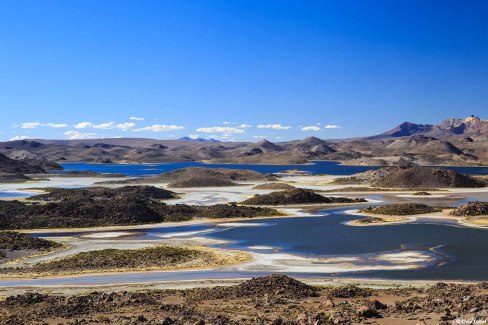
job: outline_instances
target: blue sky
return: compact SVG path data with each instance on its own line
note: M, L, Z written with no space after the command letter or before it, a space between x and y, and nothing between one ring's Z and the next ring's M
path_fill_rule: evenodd
M325 1L249 0L143 0L139 1L109 0L42 0L2 0L0 4L0 113L0 140L25 137L40 138L144 137L170 139L188 135L236 140L254 141L262 137L275 141L301 138L312 135L324 138L342 138L380 133L404 121L435 123L447 117L463 117L473 114L488 119L488 1L431 1L363 0Z

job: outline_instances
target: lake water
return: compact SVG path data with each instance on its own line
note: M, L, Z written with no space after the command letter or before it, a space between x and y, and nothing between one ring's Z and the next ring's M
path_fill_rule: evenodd
M32 192L26 192L8 191L0 191L0 198L11 197L24 197L31 196L32 194Z
M249 246L274 247L281 253L289 253L307 257L356 256L367 254L405 250L414 250L430 252L436 256L436 262L425 268L407 271L372 271L357 273L313 274L287 273L296 277L348 276L359 277L426 280L479 280L488 281L488 229L480 229L460 227L452 223L426 220L409 224L363 227L348 226L343 223L358 218L347 214L343 209L320 211L313 217L287 218L242 221L237 224L260 224L256 226L241 226L206 224L133 230L139 234L124 239L140 240L161 239L161 236L169 238L176 234L187 233L188 237L196 236L228 241L223 247L254 251ZM63 166L68 170L89 171L105 173L121 173L133 176L152 174L184 167L193 166L236 168L244 168L264 172L278 172L290 169L300 169L315 174L320 173L342 175L348 175L375 168L371 167L343 166L333 162L318 162L312 165L290 165L286 166L264 165L211 165L196 163L177 163L133 165L115 165L67 164ZM71 278L9 281L0 281L0 285L23 284L102 284L106 283L198 279L250 277L267 273L230 270L199 271L185 272L165 272L135 273L120 275L102 275L95 277L78 276ZM474 200L488 201L487 193L464 195L457 194L447 198L433 199L432 204L458 205ZM460 172L475 174L488 174L487 167L452 167ZM71 234L55 234L43 233L36 236L84 235L83 233ZM384 196L375 196L370 198L388 201L389 194ZM408 201L413 199L396 197L394 201ZM260 253L272 253L262 249Z
M371 271L359 273L316 273L315 276L348 276L375 277L397 279L431 280L479 280L488 281L488 229L481 229L460 227L452 223L430 223L425 221L409 224L365 227L356 227L345 225L345 222L359 218L345 213L345 209L318 211L318 216L308 217L253 220L232 223L237 225L220 224L204 224L184 226L154 228L134 230L136 234L123 239L144 240L170 238L176 235L181 238L195 236L228 241L223 245L215 245L219 247L255 251L251 247L256 246L276 248L280 253L289 253L307 257L355 256L385 252L411 250L430 252L434 249L436 261L432 266L412 271ZM50 236L83 235L83 233L66 234L62 233L43 233L35 236ZM226 272L226 276L242 277L250 273L243 271ZM174 273L165 272L159 275L159 280L172 280ZM259 253L272 253L265 249ZM215 271L218 275L224 271ZM194 272L189 276L196 276ZM210 276L207 271L206 276Z
M96 164L76 163L62 164L65 170L60 172L79 171L88 171L100 173L118 173L130 176L135 176L152 175L181 168L196 166L214 168L248 169L264 173L276 173L294 169L304 171L313 174L348 175L363 172L369 170L379 169L381 167L369 166L353 166L341 165L337 162L325 161L317 161L307 165L263 165L241 164L208 164L197 162L183 162L152 164ZM469 174L488 175L488 167L456 167L448 166L443 168L455 170L459 172Z

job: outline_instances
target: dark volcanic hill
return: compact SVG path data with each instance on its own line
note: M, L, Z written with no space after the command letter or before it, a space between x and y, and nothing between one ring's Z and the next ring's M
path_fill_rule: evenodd
M385 174L372 181L372 186L394 188L477 188L487 186L484 182L478 179L451 170L423 167L413 167L409 168L388 168ZM382 171L377 171L372 174L378 174Z
M3 154L0 154L0 173L23 174L30 174L43 173L46 171L40 166L32 165L27 162L18 160L11 159Z
M336 203L351 203L366 202L366 200L362 199L339 197L326 197L316 193L312 190L299 188L289 189L289 190L274 192L262 195L257 195L242 202L245 205L279 205L302 204L313 204Z

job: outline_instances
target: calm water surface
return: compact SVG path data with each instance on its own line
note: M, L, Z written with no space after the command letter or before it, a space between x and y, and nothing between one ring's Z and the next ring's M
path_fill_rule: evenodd
M89 171L101 173L117 173L124 174L128 176L136 176L151 175L180 168L195 166L214 168L248 169L264 173L276 173L288 170L295 169L308 172L312 174L350 175L370 170L378 169L381 167L369 166L351 166L341 165L337 162L323 161L317 161L312 164L306 165L262 165L240 164L207 164L196 162L182 162L172 163L150 164L97 164L75 163L65 164L61 165L66 169L61 172L74 171ZM454 167L448 166L443 168L455 170L462 173L488 175L488 167Z

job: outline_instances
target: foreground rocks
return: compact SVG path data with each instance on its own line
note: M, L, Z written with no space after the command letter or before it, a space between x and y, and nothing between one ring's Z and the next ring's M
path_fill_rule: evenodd
M236 286L179 290L166 290L133 292L93 293L75 296L47 295L32 292L17 296L8 297L0 303L0 322L4 324L18 324L42 322L68 324L98 323L123 324L286 324L299 325L367 323L380 322L384 324L435 324L458 319L486 319L488 304L488 287L485 283L471 285L439 284L427 288L383 289L365 289L354 286L336 287L312 287L282 275L273 275L265 277L252 279Z

